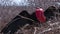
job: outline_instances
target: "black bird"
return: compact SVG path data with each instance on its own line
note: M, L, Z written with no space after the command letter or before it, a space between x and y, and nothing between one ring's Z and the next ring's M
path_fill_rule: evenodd
M32 25L33 23L32 24L33 21L25 18L23 18L20 16L19 15L22 15L24 17L24 16L27 17L31 16L26 12L27 13L23 12L21 13L14 18L15 19L11 19L13 20L7 24L8 25L4 27L1 32L5 33L3 34L9 34L7 33L11 34L15 34L13 33L15 32L21 27L22 27L27 24ZM24 9L24 11L25 11L25 10Z
M54 12L56 12L56 7L52 6L51 6L46 9L48 10L45 10L44 15L45 15L47 20L52 19L53 19L54 15L55 17ZM53 17L52 18L52 16L53 16Z

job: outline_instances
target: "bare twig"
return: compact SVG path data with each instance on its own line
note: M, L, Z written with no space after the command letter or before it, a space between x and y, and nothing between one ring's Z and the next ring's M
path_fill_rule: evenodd
M34 34L36 34L37 30L37 27L34 27L35 31L34 30Z

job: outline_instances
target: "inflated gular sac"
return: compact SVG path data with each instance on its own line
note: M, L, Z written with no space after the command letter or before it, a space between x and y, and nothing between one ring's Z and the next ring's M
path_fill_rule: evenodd
M44 15L44 10L41 8L37 8L36 11L36 16L39 22L40 20L41 23L45 23L46 21L46 17Z

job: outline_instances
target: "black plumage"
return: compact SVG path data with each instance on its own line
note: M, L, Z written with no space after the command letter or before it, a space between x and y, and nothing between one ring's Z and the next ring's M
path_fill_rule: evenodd
M56 8L53 6L51 6L46 9L48 10L45 10L44 15L45 15L47 20L52 19L53 19L54 15L55 17L54 12L56 12Z
M22 16L30 18L30 14L25 10L24 10L18 15L22 15Z
M30 18L37 22L38 22L35 12L31 14Z
M4 27L1 32L5 33L3 34L8 34L10 30L10 34L14 34L14 32L15 32L21 27L22 27L27 24L32 25L33 23L32 22L34 21L27 19L23 18L20 16L19 15L26 16L24 17L29 17L29 14L24 12L21 13L14 18L15 19L11 19L13 20L7 24L8 25ZM22 15L22 13L23 13L23 14Z

